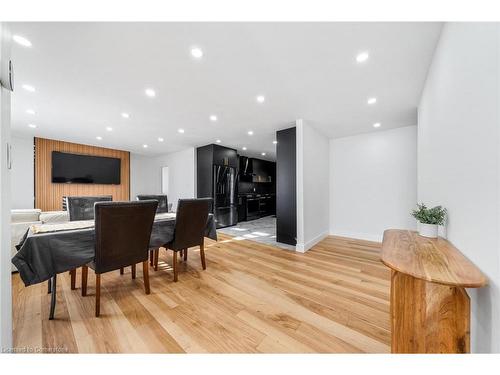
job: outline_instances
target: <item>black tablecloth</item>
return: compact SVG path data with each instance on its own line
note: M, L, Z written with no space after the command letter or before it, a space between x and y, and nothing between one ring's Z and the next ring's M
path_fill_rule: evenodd
M18 252L12 259L12 263L16 266L25 285L27 286L39 283L47 280L59 273L71 270L84 265L94 260L95 252L95 233L93 228L33 234L29 229L18 246ZM154 220L150 243L150 248L157 248L171 241L173 237L175 222L174 218ZM217 240L215 221L210 213L205 234L209 238Z

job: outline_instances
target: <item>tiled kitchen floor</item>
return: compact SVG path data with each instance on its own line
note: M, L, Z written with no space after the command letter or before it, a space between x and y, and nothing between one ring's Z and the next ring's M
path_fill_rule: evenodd
M278 247L288 250L295 250L295 246L280 243L276 241L276 216L268 216L259 219L241 222L234 226L219 229L217 230L223 233L235 237L235 239L248 240L254 241Z

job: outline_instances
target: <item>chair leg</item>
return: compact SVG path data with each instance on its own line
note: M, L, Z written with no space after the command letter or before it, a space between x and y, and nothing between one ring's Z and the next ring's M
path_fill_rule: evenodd
M76 269L74 269L69 271L70 275L71 283L71 290L75 290L76 288Z
M83 267L82 265L82 296L86 296L87 294L87 286L88 270L88 266L84 265Z
M131 265L132 275L132 279L135 279L136 277L136 264L132 264L134 265Z
M120 269L120 275L123 275L124 273L124 269L122 266Z
M188 254L188 250L187 248L183 250L183 260L186 261L187 261Z
M145 294L150 294L149 272L149 266L148 261L144 261L143 264L143 274L145 290Z
M203 239L200 245L200 254L202 266L203 270L207 269L206 268L205 254L204 249L204 241Z
M155 251L153 250L151 251L149 251L149 261L151 266L153 267L154 265L154 253Z
M157 271L158 269L159 253L159 248L154 250L154 270Z
M48 281L48 294L50 294L52 290L52 279L51 277Z
M54 318L55 309L56 303L56 290L57 274L53 276L51 284L52 288L51 293L51 299L49 316L49 320L53 320Z
M178 280L178 272L177 257L177 253L174 249L173 251L173 266L174 278L174 282L177 282Z
M100 293L101 281L100 274L96 274L96 297L95 312L95 316L98 317L100 316Z

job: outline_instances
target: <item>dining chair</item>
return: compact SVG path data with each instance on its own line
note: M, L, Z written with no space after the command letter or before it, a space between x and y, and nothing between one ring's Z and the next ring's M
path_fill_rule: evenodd
M97 202L108 201L112 201L112 195L107 195L103 196L63 196L63 208L68 211L70 221L89 220L94 219L94 204ZM71 288L72 290L76 289L76 269L74 269L69 271L71 282Z
M204 237L208 219L209 208L213 198L201 198L199 199L180 199L177 206L176 219L173 238L169 243L164 244L163 248L173 250L173 259L172 263L174 275L174 282L178 282L178 276L177 253L181 251L185 262L187 260L188 252L188 248L196 246L200 246L200 254L203 271L206 269L206 265L204 249ZM158 267L159 249L154 251L154 261L155 271Z
M67 208L69 215L69 220L72 221L86 220L90 220L94 219L94 204L97 202L103 202L112 201L112 195L106 195L104 196L69 196L66 198L67 202Z
M137 200L157 200L158 204L157 213L164 213L168 212L169 207L168 206L168 200L167 195L163 194L164 195L137 195Z
M158 204L157 213L164 213L169 212L169 208L168 199L166 194L161 194L163 195L137 195L136 198L138 200L146 200L153 199L158 201ZM150 254L150 264L153 268L154 266L154 258L155 250L158 250L156 249L151 249ZM157 267L155 267L155 270L157 270Z
M96 202L95 207L95 256L94 261L82 267L82 296L86 296L87 288L88 266L95 271L96 281L96 298L95 313L97 318L100 314L100 298L101 274L128 266L132 266L132 278L135 278L135 265L142 262L145 293L150 294L149 277L148 252L151 233L158 202L154 200L126 202Z

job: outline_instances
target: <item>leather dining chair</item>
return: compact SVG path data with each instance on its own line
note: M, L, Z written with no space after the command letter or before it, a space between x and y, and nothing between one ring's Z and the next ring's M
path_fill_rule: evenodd
M90 220L94 219L94 204L97 202L112 201L112 195L106 195L104 196L70 196L66 197L67 203L67 208L69 215L69 220L72 221L86 220Z
M97 202L108 201L112 201L112 195L106 195L104 196L63 196L63 210L68 211L70 221L89 220L94 220L94 204ZM70 271L69 270L71 282L71 288L72 290L76 289L76 269L74 269Z
M157 213L164 213L168 212L168 200L167 195L137 195L137 200L157 200L158 204Z
M208 219L209 208L213 198L201 198L199 199L180 199L178 202L173 240L163 246L167 250L173 250L173 262L174 282L178 282L178 276L177 253L182 251L184 261L187 261L188 249L190 247L199 246L202 266L203 270L206 270L206 265L204 249L204 237ZM154 251L154 261L155 271L158 267L159 249Z
M159 201L158 202L157 214L158 213L165 213L169 212L169 208L167 194L162 194L164 195L137 195L136 198L138 201L145 200L150 200L150 199ZM156 249L151 249L150 254L150 264L153 268L154 264L154 254ZM157 267L154 269L157 270Z
M154 200L126 202L99 202L95 204L95 260L82 268L82 296L86 296L87 288L88 266L95 271L96 281L96 297L95 314L97 318L100 314L100 291L102 274L128 266L132 266L132 278L135 278L135 265L142 262L145 293L150 294L149 277L148 252L151 233L158 202Z

